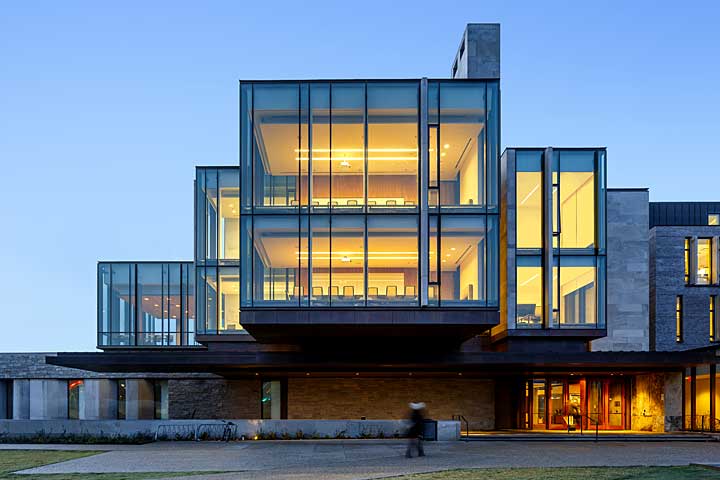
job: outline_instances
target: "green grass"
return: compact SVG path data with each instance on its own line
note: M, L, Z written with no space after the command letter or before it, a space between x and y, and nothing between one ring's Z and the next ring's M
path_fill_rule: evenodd
M521 468L499 469L469 469L451 470L432 473L408 475L394 478L394 480L701 480L720 479L720 471L698 466L684 466L682 467L598 467L576 468Z
M152 472L130 473L104 473L82 474L45 474L19 475L12 472L75 459L98 454L104 452L98 451L39 450L0 450L0 480L139 480L212 473L223 473L221 472Z

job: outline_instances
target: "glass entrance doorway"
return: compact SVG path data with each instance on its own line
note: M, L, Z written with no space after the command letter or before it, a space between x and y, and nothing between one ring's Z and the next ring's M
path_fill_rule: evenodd
M627 388L623 377L612 378L602 377L568 377L530 378L523 389L525 397L520 404L523 411L519 412L519 428L538 430L593 430L597 427L601 430L621 430L626 428Z

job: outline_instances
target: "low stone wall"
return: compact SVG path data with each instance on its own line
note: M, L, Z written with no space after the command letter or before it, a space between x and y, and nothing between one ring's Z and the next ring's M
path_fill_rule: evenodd
M0 442L23 442L46 441L95 443L108 441L127 442L152 440L158 432L160 439L173 440L190 440L198 436L210 439L219 438L222 434L224 423L214 420L0 420ZM254 439L288 439L383 438L395 438L403 436L407 427L404 420L228 420L235 424L237 438ZM437 431L439 441L460 440L460 423L455 421L439 421Z

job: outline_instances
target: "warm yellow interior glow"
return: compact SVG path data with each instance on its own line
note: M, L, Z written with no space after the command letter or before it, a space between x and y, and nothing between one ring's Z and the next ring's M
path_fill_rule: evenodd
M560 225L561 229L560 242L560 248L587 248L594 246L595 228L595 203L594 174L590 172L560 172Z
M517 180L516 184L517 214L517 248L542 248L543 244L542 239L542 191L541 186L542 180L542 176L541 172L517 172L516 176Z
M516 316L518 326L539 325L542 323L543 312L542 289L542 268L538 266L517 266L517 296L516 307L517 309Z

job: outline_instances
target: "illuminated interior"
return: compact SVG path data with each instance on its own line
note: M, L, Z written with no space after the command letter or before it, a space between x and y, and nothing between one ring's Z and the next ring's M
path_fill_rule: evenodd
M541 262L539 257L517 257L517 292L516 323L518 327L535 326L541 326L543 323L543 283Z
M553 190L554 202L554 207L559 209L559 225L557 225L557 216L555 221L554 230L560 232L560 249L581 249L592 248L595 243L595 232L596 216L594 172L595 168L594 151L561 151L559 161L559 206L557 202L558 190ZM557 173L557 163L553 170Z
M697 238L697 259L696 263L697 267L696 278L696 284L701 285L709 285L711 282L711 273L712 257L711 253L712 247L712 240L709 238Z
M553 267L553 283L555 287L553 298L553 305L555 310L559 310L559 320L561 325L596 325L597 310L596 267L592 265L563 265L560 268L558 279L558 267ZM588 257L587 261L593 261L592 257Z
M527 152L519 150L516 154L516 205L517 219L516 244L518 249L537 249L543 247L542 210L543 198L542 153L538 151Z

